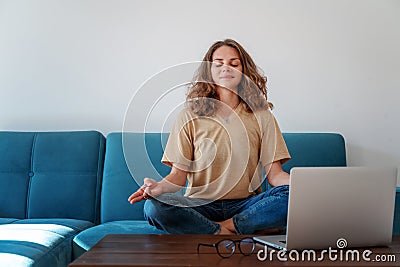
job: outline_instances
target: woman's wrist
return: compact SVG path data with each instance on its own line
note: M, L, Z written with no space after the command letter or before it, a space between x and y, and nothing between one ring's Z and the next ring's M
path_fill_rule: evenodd
M161 194L166 193L174 193L178 191L182 188L181 186L177 185L165 178L158 182L158 183L160 187L161 193Z
M159 182L157 182L157 185L159 188L160 193L161 191L160 195L164 193L165 193L164 179L163 179Z

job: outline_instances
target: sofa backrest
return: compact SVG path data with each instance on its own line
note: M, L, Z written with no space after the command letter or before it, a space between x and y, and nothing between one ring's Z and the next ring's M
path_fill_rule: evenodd
M94 131L78 131L74 132L0 132L0 218L67 218L85 220L93 222L97 222L99 218L100 202L100 194L105 148L105 138L101 133Z
M146 177L160 179L169 173L169 168L160 162L163 152L163 148L168 138L169 134L165 133L112 133L107 136L106 145L107 146L104 167L101 209L101 223L118 220L143 220L143 201L132 205L128 203L127 199L130 194L138 190L139 186L136 180L141 181ZM340 134L332 133L283 133L284 137L292 157L292 159L283 165L285 171L290 172L290 169L295 166L346 166L346 152L344 139Z
M169 173L170 168L160 162L163 151L163 144L165 144L169 134L151 133L111 133L107 136L106 143L106 153L104 166L103 182L101 200L101 222L130 219L133 220L143 220L143 201L132 205L127 200L130 194L138 190L139 186L136 181L148 177L159 179ZM135 177L130 173L132 172Z
M345 141L342 135L337 133L282 133L292 159L288 161L283 165L283 169L289 173L292 167L329 167L327 166L335 167L346 166L346 146Z

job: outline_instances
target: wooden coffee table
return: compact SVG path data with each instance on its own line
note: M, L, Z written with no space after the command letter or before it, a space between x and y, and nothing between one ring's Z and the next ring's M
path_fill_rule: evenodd
M263 245L257 244L255 251L251 256L243 256L237 249L234 255L227 259L223 259L218 255L213 247L202 247L199 254L197 250L198 243L214 243L225 238L237 240L245 236L186 235L107 235L87 252L70 264L69 267L112 266L352 266L356 265L361 266L400 266L400 236L394 237L392 244L388 247L367 248L374 252L368 257L374 260L376 255L394 255L396 261L386 262L385 263L373 261L367 262L362 260L358 262L332 261L328 258L318 262L302 261L290 261L282 262L275 256L273 261L268 260L260 261L257 256L257 252L261 249L265 249Z

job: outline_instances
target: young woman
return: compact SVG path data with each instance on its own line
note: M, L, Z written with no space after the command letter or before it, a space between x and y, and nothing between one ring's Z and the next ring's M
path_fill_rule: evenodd
M250 234L270 229L281 228L286 225L288 194L289 174L282 170L281 164L290 158L288 151L277 123L271 112L272 104L267 101L266 79L261 75L252 59L240 44L232 39L214 42L205 55L189 89L185 108L178 116L171 132L161 161L171 167L171 172L159 182L145 177L143 186L127 199L132 204L147 198L144 210L146 217L150 224L169 233L200 234ZM271 189L261 193L262 168L265 169ZM174 194L186 185L185 196Z

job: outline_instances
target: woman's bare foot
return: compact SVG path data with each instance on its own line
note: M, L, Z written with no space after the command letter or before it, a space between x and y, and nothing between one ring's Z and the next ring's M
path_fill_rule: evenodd
M233 225L233 220L231 217L230 219L220 222L218 222L220 225L228 230L233 233L236 234L236 230L234 224Z
M216 222L221 225L221 229L219 233L219 235L232 235L236 233L232 232L221 224L222 223Z

